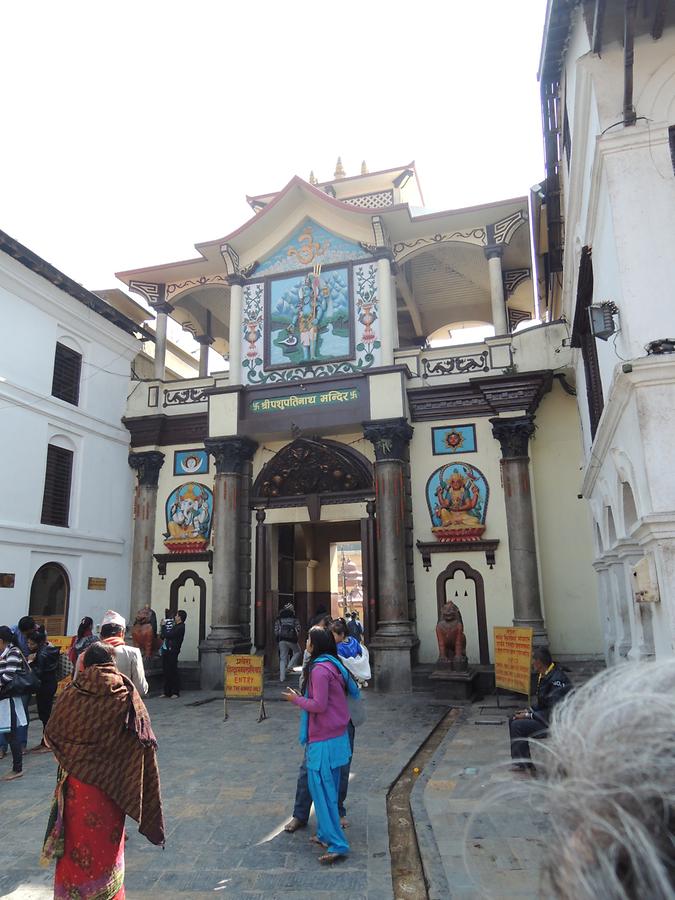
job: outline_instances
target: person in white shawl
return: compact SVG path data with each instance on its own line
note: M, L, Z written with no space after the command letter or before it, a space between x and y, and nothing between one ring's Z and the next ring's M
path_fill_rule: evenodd
M12 772L4 777L2 781L9 781L14 780L22 776L22 744L16 728L27 725L27 719L25 709L21 698L3 696L17 672L22 670L24 663L24 656L14 642L14 634L8 626L0 626L0 733L8 734L8 742L11 750L13 763Z

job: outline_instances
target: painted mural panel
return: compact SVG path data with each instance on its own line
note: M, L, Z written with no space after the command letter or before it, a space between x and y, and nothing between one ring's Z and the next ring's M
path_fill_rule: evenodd
M297 270L320 264L324 266L356 259L362 259L368 255L359 244L348 240L327 230L308 217L285 242L257 267L256 274L270 275Z
M471 424L432 428L432 451L434 455L452 455L462 453L471 453L477 451L476 441L475 426Z
M213 493L206 485L195 482L187 482L177 487L170 493L165 505L165 510L167 530L164 535L166 548L171 552L192 553L202 552L207 549L211 532L213 513Z
M351 310L351 266L343 266L325 270L318 265L310 272L272 279L268 283L266 345L266 369L350 359L352 355L353 333Z
M174 475L180 476L185 475L199 475L208 473L208 455L205 450L200 449L175 451L174 456Z
M427 482L426 497L432 524L432 533L440 542L479 540L485 529L485 525L489 493L488 482L481 471L468 463L458 461L442 466L434 471Z
M283 383L344 374L353 374L380 364L381 352L377 266L373 261L348 266L335 266L319 272L317 311L322 310L321 320L313 326L308 318L300 324L299 319L313 313L313 284L305 285L306 276L314 277L314 273L299 273L282 279L269 279L269 302L265 304L265 281L247 283L243 288L242 354L242 382L249 385ZM339 339L346 345L345 333L349 333L349 350L343 359L320 355L336 352L341 346L334 342ZM265 362L265 334L268 322L270 326L268 354L271 364ZM345 279L347 284L347 322L343 320ZM274 306L284 299L284 293L290 294L274 315ZM310 333L301 338L301 327L310 327ZM312 345L312 327L317 329L316 339ZM303 291L301 310L299 288Z

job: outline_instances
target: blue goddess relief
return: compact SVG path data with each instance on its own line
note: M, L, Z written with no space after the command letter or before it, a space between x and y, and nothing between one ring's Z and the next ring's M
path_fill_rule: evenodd
M213 506L213 495L211 490L203 484L192 482L178 486L169 496L166 503L166 516L167 530L164 535L165 545L170 552L198 552L205 549L209 542L212 522Z
M465 463L456 462L439 468L432 474L427 483L427 499L432 525L432 533L442 542L478 540L484 531L489 491L488 483L482 472L475 467Z
M321 272L321 266L315 266L312 271L285 278L274 279L270 283L270 321L269 366L298 365L347 358L350 352L351 328L350 324L349 269L345 266Z

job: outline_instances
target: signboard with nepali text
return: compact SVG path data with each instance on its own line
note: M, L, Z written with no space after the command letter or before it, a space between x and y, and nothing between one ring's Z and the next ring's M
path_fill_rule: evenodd
M495 686L529 696L531 681L533 629L521 627L494 627Z
M225 719L228 719L227 706L227 700L260 700L261 704L259 721L266 717L263 697L264 657L248 654L233 654L226 657L224 683L225 713Z

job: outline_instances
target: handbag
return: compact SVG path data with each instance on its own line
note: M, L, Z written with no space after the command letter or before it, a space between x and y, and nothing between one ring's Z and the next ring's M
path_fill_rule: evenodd
M3 688L0 694L0 699L5 699L9 697L17 697L34 693L41 687L41 682L39 678L33 671L22 653L23 667L15 673L11 682Z
M66 653L60 653L57 663L56 670L56 678L58 682L72 675L75 667Z

